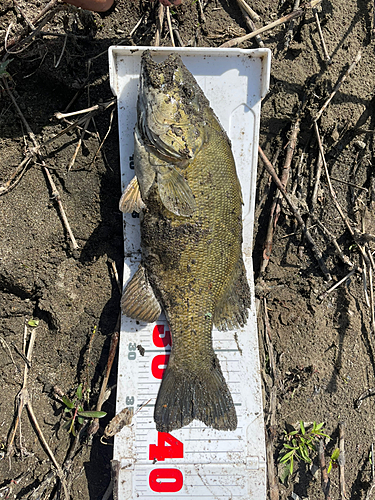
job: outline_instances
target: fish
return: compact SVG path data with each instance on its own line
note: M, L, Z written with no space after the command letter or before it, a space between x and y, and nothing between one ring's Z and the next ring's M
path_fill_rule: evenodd
M155 62L147 49L142 55L139 90L137 104L137 121L134 134L134 164L135 176L122 195L119 206L122 212L140 212L142 259L138 269L125 288L121 300L122 314L140 321L155 322L164 310L172 336L171 352L156 400L154 416L157 432L168 432L184 427L196 419L217 430L234 431L237 427L237 416L233 400L213 347L212 331L214 325L221 330L243 327L247 320L250 303L250 293L242 252L242 195L230 142L204 93L178 54L171 54L161 63Z

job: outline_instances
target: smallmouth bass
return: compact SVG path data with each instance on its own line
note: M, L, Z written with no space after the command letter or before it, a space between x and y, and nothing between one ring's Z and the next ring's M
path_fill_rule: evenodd
M126 287L121 302L123 314L141 321L156 322L163 308L169 324L172 337L171 353L156 401L154 417L158 432L170 432L186 425L196 419L218 430L236 430L237 418L234 404L212 344L212 329L214 324L219 329L230 329L245 325L250 304L250 293L242 256L242 205L241 190L229 141L203 92L178 55L171 55L160 65L154 62L148 50L142 54L140 85L137 106L137 123L134 136L134 166L136 175L124 192L120 202L120 209L125 212L140 211L141 229L142 263Z

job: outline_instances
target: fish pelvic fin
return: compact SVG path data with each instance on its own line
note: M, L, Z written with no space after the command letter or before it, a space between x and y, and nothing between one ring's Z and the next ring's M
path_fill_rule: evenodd
M216 355L213 352L211 369L201 370L196 374L187 369L178 369L173 366L168 366L164 375L155 406L154 417L157 432L170 432L185 426L196 419L208 426L219 430L232 431L237 428L237 417L231 394L223 375Z
M243 327L246 323L248 315L248 309L251 304L251 299L250 290L246 275L246 271L243 260L242 255L241 255L234 270L232 279L226 286L215 308L213 320L216 327L220 330L234 329L239 327Z
M131 213L135 211L139 213L143 209L147 207L143 202L140 192L139 184L136 176L134 176L125 190L120 200L119 204L119 208L121 212L127 213Z
M196 203L192 191L184 177L172 166L164 166L158 168L157 181L158 189L160 198L164 206L171 212L177 215L187 217L192 215L196 208Z
M161 307L148 280L144 268L141 264L125 288L123 294L121 301L121 308L124 315L137 320L147 322L153 322L157 320L161 313Z

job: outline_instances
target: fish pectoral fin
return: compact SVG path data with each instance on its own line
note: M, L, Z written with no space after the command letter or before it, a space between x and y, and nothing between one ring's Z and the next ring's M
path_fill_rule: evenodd
M234 270L232 279L227 283L217 304L214 313L213 321L216 327L221 330L233 329L237 327L242 327L246 323L248 315L248 309L250 306L251 302L249 285L246 276L246 272L243 260L241 255Z
M143 266L141 264L138 269L125 288L121 301L121 308L124 315L137 320L151 323L157 320L161 313L161 307L148 280Z
M164 206L171 212L180 216L191 216L196 208L196 203L192 191L184 177L172 166L158 167L157 182L159 195Z
M142 209L147 208L143 201L141 197L139 185L138 181L135 175L125 190L121 197L119 204L119 208L121 212L127 213L131 213L135 211L139 213Z

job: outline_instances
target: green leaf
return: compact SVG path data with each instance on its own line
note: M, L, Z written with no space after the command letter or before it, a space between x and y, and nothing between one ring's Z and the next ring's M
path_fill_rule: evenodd
M77 418L79 424L82 425L84 422L84 418L79 416Z
M321 429L323 427L324 423L325 422L318 424L317 425L315 421L313 427L313 430L317 431Z
M282 464L279 466L278 475L280 480L282 484L286 484L285 483L290 474L290 468L288 464Z
M295 446L296 447L291 446L287 444L282 445L284 446L284 448L292 450L295 450L299 448Z
M300 421L300 426L302 434L302 435L306 435L304 434L306 433L304 425L302 421Z
M295 431L291 431L291 432L287 434L290 436L292 436L298 434L298 431L297 430L293 430Z
M293 474L294 466L294 457L292 456L290 464L290 474Z
M300 447L300 453L302 458L305 462L310 463L311 461L310 457L309 457L307 449L304 447Z
M327 471L327 474L329 474L332 468L332 461L330 461Z
M72 433L75 438L76 436L76 435L74 427L74 417L71 421L71 423L69 431L70 432Z
M289 460L291 456L293 456L295 452L294 450L288 452L280 458L280 463L283 463Z
M337 461L339 457L340 453L340 451L338 448L334 450L331 456L331 460L333 461Z
M74 404L68 397L64 395L63 397L62 395L62 399L63 403L68 407L66 408L73 409L75 405Z
M27 324L29 325L27 326L33 327L37 327L39 324L39 320L37 319L30 319ZM1 71L0 69L0 73L1 75Z
M76 397L79 399L77 400L82 400L82 393L83 385L81 382L77 388L76 393Z
M107 415L107 413L102 411L80 411L79 410L78 415L85 418L101 418Z
M0 64L0 77L3 76L9 76L9 74L6 70L7 65L13 60L11 59L5 61L1 63Z

